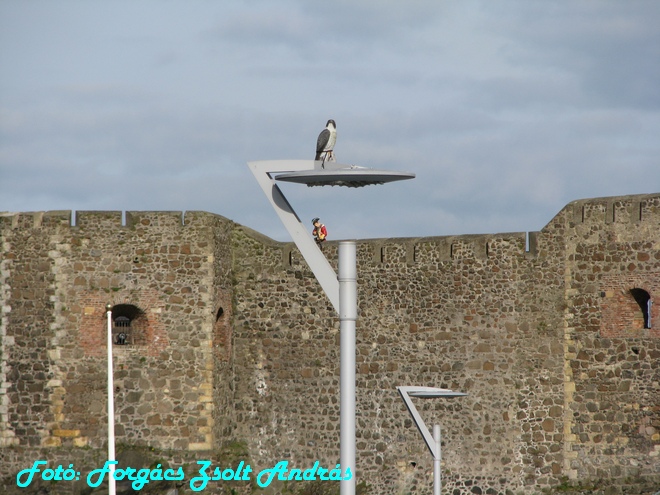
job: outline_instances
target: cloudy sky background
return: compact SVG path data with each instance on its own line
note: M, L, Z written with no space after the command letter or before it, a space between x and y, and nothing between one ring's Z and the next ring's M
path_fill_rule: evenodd
M281 187L303 221L319 215L328 226L332 238L406 237L539 230L570 200L660 191L660 3L656 0L405 0L247 0L243 1L177 0L104 1L0 0L0 211L79 210L203 210L220 214L281 241L289 238L245 164L250 160L313 159L316 137L330 117L337 121L339 138L335 150L340 163L416 173L416 180L360 189L314 188L289 184Z

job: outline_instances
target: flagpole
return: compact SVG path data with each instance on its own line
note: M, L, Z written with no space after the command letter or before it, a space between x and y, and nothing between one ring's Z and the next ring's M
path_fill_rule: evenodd
M112 328L112 304L106 304L107 320L107 368L108 378L107 382L108 408L108 461L115 461L115 431L114 402L113 355ZM115 464L110 464L109 468L108 491L108 495L116 495L116 485L114 477L115 468Z

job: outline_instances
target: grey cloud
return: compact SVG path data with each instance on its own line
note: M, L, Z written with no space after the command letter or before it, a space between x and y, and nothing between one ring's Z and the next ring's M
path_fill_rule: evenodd
M103 4L108 23L98 27L99 13L63 1L55 36L44 41L43 19L0 34L0 68L6 76L0 82L0 209L200 209L215 212L284 241L288 237L246 168L247 160L311 158L317 135L329 117L338 121L339 137L336 152L341 163L415 172L416 180L359 190L287 188L288 197L304 221L319 214L331 228L333 238L411 236L540 229L565 203L578 198L644 192L660 183L657 136L660 122L657 106L659 6L642 2L409 2L289 2L166 3ZM21 6L23 20L32 19L22 2L7 1L0 10ZM44 64L45 56L65 64ZM18 47L10 55L3 46Z
M646 108L660 104L660 95L656 89L660 84L660 32L657 27L660 16L660 4L650 1L630 2L604 1L575 3L553 2L536 3L532 2L520 3L516 10L518 17L503 22L505 29L501 33L508 38L506 57L512 65L532 68L547 67L561 74L571 74L580 81L581 97L584 103L601 106L632 106Z

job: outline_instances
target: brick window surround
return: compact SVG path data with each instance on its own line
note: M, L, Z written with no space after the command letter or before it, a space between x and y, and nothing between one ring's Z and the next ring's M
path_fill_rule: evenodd
M608 338L660 337L660 304L657 297L660 293L660 274L649 274L649 276L626 276L612 277L605 280L601 288L600 299L601 318L600 333L601 337Z

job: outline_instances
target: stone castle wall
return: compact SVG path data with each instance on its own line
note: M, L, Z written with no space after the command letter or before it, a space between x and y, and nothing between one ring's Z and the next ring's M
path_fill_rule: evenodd
M660 196L650 197L612 198L596 201L576 202L564 211L572 228L567 233L565 256L566 262L564 327L566 404L564 413L565 445L565 474L577 478L617 478L634 477L641 473L658 473L660 469L660 323ZM651 328L645 330L639 305L629 291L636 288L643 289L652 297Z
M3 446L102 447L107 435L106 405L107 305L133 305L143 313L130 328L135 334L135 345L114 346L117 436L122 441L164 448L203 450L213 447L215 367L213 329L219 303L231 298L231 287L226 275L232 259L216 245L228 245L226 220L204 213L147 213L129 212L123 226L121 212L78 212L73 227L69 212L49 212L2 217L3 337L2 368L4 388L0 437Z
M396 390L397 385L439 386L469 393L466 398L415 401L427 424L440 423L443 435L443 483L455 493L535 493L549 487L604 479L619 485L660 480L660 302L646 316L630 289L642 289L654 300L660 292L660 194L571 202L541 232L409 239L378 239L358 242L357 405L358 475L373 493L421 493L430 490L432 460ZM253 466L268 467L283 459L303 469L318 460L332 468L339 460L339 323L332 307L292 243L277 243L218 216L205 213L126 212L80 212L72 224L68 211L0 216L2 236L1 296L0 459L4 476L33 461L29 449L102 449L105 439L105 305L133 305L143 311L134 324L141 337L134 345L114 347L118 442L204 455L228 443L244 446ZM330 242L324 251L336 267L337 244Z
M446 482L459 489L474 486L499 491L531 484L548 484L559 477L563 468L563 417L564 395L562 330L563 262L552 255L557 241L553 234L537 233L537 253L526 252L524 234L409 240L381 240L358 243L358 284L360 311L357 328L358 467L376 486L376 492L406 493L427 488L415 485L428 482L431 459L395 388L399 385L430 385L468 392L470 397L420 404L428 424L439 423L443 426ZM338 456L338 327L334 314L301 261L295 257L282 273L279 256L274 252L268 269L261 260L242 277L236 292L243 300L237 300L236 349L237 388L247 410L250 404L261 435L252 439L252 449L289 455L298 463L309 462L316 456L335 462ZM238 426L251 427L251 421L237 421ZM329 259L336 259L336 251L327 249ZM258 254L247 251L246 258L255 258Z

